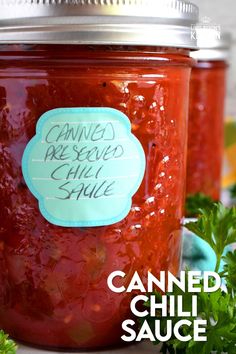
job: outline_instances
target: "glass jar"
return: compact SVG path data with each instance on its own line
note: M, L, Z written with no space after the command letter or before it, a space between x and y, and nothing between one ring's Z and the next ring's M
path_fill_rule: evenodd
M20 15L14 28L10 27L10 20L0 20L0 168L1 172L0 195L0 327L17 339L43 347L66 349L89 349L119 344L122 336L121 322L130 316L130 301L132 294L114 294L107 287L107 278L112 271L125 271L124 285L128 283L133 273L138 271L145 284L148 270L157 275L160 270L168 270L176 274L179 267L181 231L185 185L187 115L190 72L192 60L188 50L196 46L190 35L191 24L197 20L197 7L185 2L183 12L179 6L180 1L148 1L157 11L155 17L146 2L135 2L97 5L93 2L72 5L67 1L59 5L26 4L23 11L21 5L14 5L14 12ZM12 12L2 6L1 16L6 17ZM54 17L47 18L44 11L54 10ZM108 14L114 8L119 17ZM32 18L22 19L22 11ZM63 12L70 17L62 17ZM171 26L176 19L176 27ZM167 8L170 17L166 17Z
M189 118L188 141L187 178L187 195L193 195L197 193L202 193L216 201L220 200L221 184L221 178L223 154L224 124L224 112L226 89L226 76L231 38L229 33L222 34L219 40L220 34L213 29L207 28L198 28L198 43L200 50L196 52L192 52L191 56L196 60L192 70L190 85L190 97Z

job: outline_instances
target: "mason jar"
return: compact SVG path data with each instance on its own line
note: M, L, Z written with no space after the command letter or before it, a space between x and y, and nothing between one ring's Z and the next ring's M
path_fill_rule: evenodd
M186 147L189 84L192 61L188 53L197 46L190 30L198 17L197 6L185 1L146 0L114 1L91 0L34 2L15 3L5 0L0 5L0 238L0 327L16 339L43 347L63 349L90 349L115 345L121 343L122 321L130 317L130 301L133 294L115 294L106 286L109 273L118 270L125 272L126 276L122 281L126 286L136 270L145 284L148 270L157 276L162 269L176 274L179 268L181 236L181 223L185 190Z
M221 185L221 179L223 155L224 127L224 120L226 88L226 78L231 41L231 35L228 33L221 33L216 28L201 27L197 29L198 46L201 49L190 54L196 61L193 67L190 84L190 96L188 142L187 177L187 195L193 195L197 193L202 193L216 201L220 201Z

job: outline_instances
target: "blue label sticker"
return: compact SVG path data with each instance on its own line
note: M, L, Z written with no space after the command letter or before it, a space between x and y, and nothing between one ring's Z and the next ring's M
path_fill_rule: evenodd
M130 210L133 196L141 184L145 170L145 155L141 143L131 132L131 125L128 117L118 110L107 108L61 108L49 111L42 115L37 123L36 134L28 144L23 154L22 167L24 177L27 185L32 193L39 200L39 208L43 216L51 223L59 226L72 227L84 227L109 225L120 221L127 216Z

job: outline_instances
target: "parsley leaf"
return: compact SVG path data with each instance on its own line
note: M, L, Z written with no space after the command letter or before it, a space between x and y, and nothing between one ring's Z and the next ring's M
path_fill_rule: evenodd
M9 336L6 334L5 334L3 330L0 330L0 353L3 354L15 354L17 350L17 347L13 340L9 339Z
M227 282L228 291L231 290L232 296L234 296L236 292L236 250L233 251L235 252L228 252L223 258L224 263L225 261L224 270L222 274L221 275L225 278L226 284Z
M235 199L236 197L236 184L234 184L230 189L230 194L232 199Z
M213 199L210 197L202 193L195 193L197 194L192 194L188 195L186 199L186 203L185 208L188 216L195 216L199 214L199 209L208 208L206 209L211 208L214 203Z
M214 203L211 209L206 208L200 210L201 213L197 221L188 223L184 226L190 231L191 231L209 244L214 251L216 255L217 261L216 263L215 272L219 271L220 262L224 252L225 248L232 243L236 242L236 207L228 208L224 207L222 203Z

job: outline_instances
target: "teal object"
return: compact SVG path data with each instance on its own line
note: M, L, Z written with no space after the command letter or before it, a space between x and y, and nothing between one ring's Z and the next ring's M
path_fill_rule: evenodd
M185 269L186 267L191 270L206 271L214 271L216 264L216 256L214 252L208 243L196 235L184 228L183 236L183 240L182 263L182 269ZM223 269L224 263L223 260L220 265L220 271L224 270ZM225 254L232 249L229 245L224 253Z
M133 196L141 184L145 170L145 155L141 143L131 132L131 125L128 117L118 110L107 108L59 108L47 112L40 117L36 129L36 134L28 144L23 154L22 165L23 175L27 185L32 193L39 201L39 208L43 216L51 223L59 226L72 227L79 227L100 226L113 224L125 218L130 210Z

